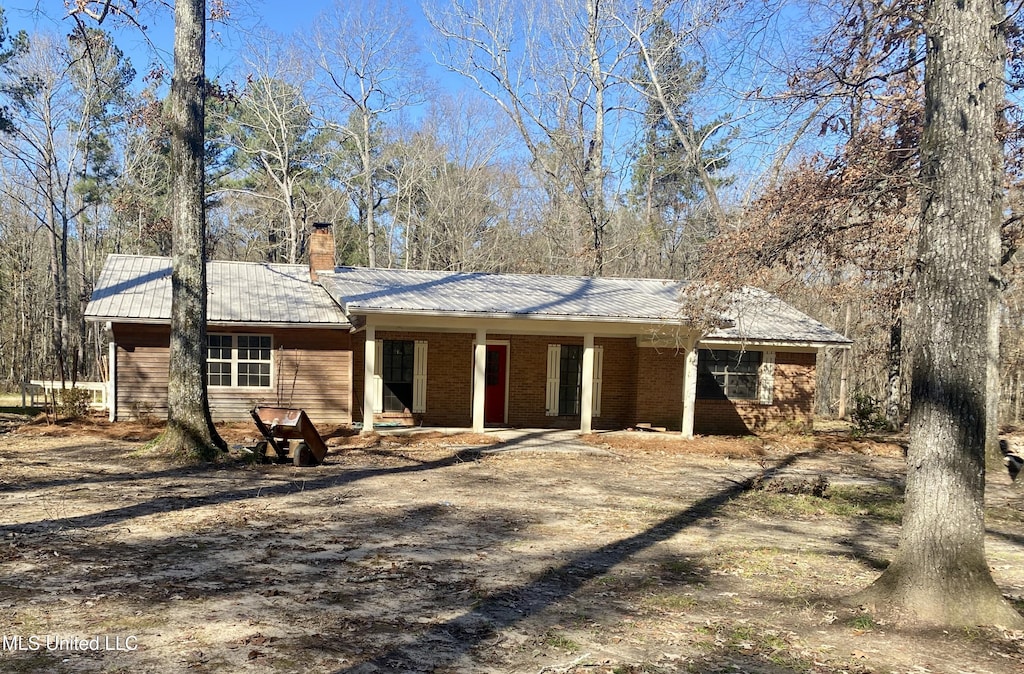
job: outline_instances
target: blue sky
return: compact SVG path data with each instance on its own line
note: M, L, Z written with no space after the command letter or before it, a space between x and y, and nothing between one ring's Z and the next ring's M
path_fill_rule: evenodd
M210 27L218 35L208 40L207 71L209 77L224 82L244 80L245 74L239 52L249 32L269 28L288 39L308 35L318 16L331 8L336 0L227 0L232 13L231 22ZM708 108L697 112L705 119L715 119L725 110L735 110L747 135L734 143L732 171L758 173L786 132L777 119L756 119L742 115L747 105L737 96L710 91L700 103ZM149 26L145 39L134 29L114 30L115 42L129 55L137 72L142 75L156 57L169 71L172 66L173 15L163 2L143 2L147 6L159 7L140 18ZM63 0L23 0L16 2L1 1L10 30L69 32L74 24L67 16ZM390 0L404 8L411 21L428 76L441 92L474 91L476 85L436 64L430 50L432 30L424 16L420 0ZM716 46L731 53L736 47L734 32L740 27L726 25ZM627 120L618 142L620 147L632 140L633 128ZM727 82L728 74L713 73L710 82ZM739 83L740 91L753 86L748 82ZM628 155L622 154L618 160L628 161ZM415 118L418 109L411 109L410 114Z
M334 0L296 0L282 2L273 0L228 0L233 19L227 24L210 26L217 35L208 40L207 69L209 76L216 77L231 73L238 65L238 52L247 32L263 27L270 28L286 37L304 32L312 26L316 18L334 4ZM173 17L170 8L161 8L160 13L150 12L141 17L148 29L145 39L134 29L113 30L114 25L104 26L115 33L116 42L130 57L137 71L142 73L156 56L169 70L172 61ZM25 0L18 2L1 2L10 32L24 29L30 33L38 31L69 32L73 25L66 15L63 0ZM434 63L426 41L431 29L424 16L419 0L391 0L405 8L422 45L424 61L432 76L443 79L446 87L459 86L458 82Z

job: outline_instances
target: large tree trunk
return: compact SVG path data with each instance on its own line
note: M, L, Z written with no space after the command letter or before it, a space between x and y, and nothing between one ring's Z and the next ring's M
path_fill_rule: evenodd
M1024 621L1002 597L992 578L985 557L984 497L988 356L991 347L991 315L996 309L999 251L998 230L992 218L995 183L1002 180L994 158L999 150L996 134L997 103L1001 100L1004 39L999 0L932 0L926 26L928 41L925 82L925 128L921 146L923 195L922 222L915 277L915 303L909 325L913 347L910 430L905 509L901 538L894 561L874 584L854 599L879 611L913 622L954 626L979 625L1024 626Z
M206 382L206 290L204 194L205 0L179 0L175 4L174 72L170 95L172 229L172 303L168 390L168 423L162 444L165 449L193 460L209 460L225 445L214 428L209 413Z

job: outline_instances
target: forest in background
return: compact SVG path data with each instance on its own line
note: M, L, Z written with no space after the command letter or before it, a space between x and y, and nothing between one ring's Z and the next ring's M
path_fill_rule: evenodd
M725 288L746 284L764 287L855 340L846 362L848 401L873 399L891 423L905 416L909 348L903 339L920 208L918 144L923 120L923 3L905 0L710 2L523 0L429 0L424 7L432 34L415 31L400 5L385 2L339 3L296 36L250 30L236 70L209 83L206 136L208 252L215 259L301 263L313 222L333 222L340 264L427 269L551 273L691 279ZM101 380L106 352L102 326L86 324L81 316L107 253L169 254L168 142L164 109L169 74L159 63L132 64L113 36L89 23L68 20L66 33L3 33L0 48L0 321L0 385L13 389L29 379ZM1013 86L1005 109L1006 201L1003 214L1002 415L1005 423L1021 420L1024 365L1016 255L1020 234L1021 122ZM844 356L829 352L820 363L818 412L836 414ZM453 92L428 76L424 58L436 59L468 87ZM1020 78L1019 31L1012 29L1008 75L1011 85ZM231 22L222 4L211 3L219 21Z

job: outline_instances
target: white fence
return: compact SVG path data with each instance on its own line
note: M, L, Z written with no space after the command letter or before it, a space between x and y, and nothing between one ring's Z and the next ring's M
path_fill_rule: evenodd
M109 410L108 400L109 385L105 382L77 382L73 385L69 382L65 382L45 380L32 380L27 388L28 393L30 394L31 406L42 406L53 400L54 391L58 392L63 388L73 388L90 392L91 396L89 407L96 410Z

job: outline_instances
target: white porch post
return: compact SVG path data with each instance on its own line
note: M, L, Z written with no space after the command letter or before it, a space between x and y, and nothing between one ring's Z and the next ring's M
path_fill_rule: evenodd
M694 411L696 396L697 365L698 361L697 339L692 339L687 341L686 347L683 386L683 401L682 434L683 438L692 438L694 434Z
M109 380L105 396L108 407L109 421L114 422L117 418L117 390L116 386L117 378L116 357L117 353L115 340L111 339L108 348L108 376Z
M484 411L485 407L486 365L486 329L477 329L473 360L474 365L472 421L472 431L477 432L483 432L485 425Z
M376 346L375 327L367 325L365 329L364 358L363 421L362 434L371 433L374 429L374 412L375 392L374 373L376 369Z
M585 334L584 339L582 363L582 379L580 409L581 413L581 434L588 434L592 432L593 395L594 373L594 334Z

